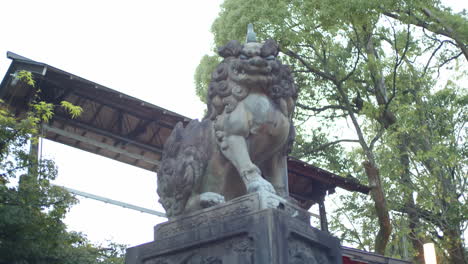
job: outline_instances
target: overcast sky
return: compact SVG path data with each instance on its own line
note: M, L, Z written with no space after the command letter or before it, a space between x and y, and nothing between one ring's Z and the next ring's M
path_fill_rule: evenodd
M100 84L192 118L201 118L205 107L194 94L193 75L201 57L213 49L211 25L218 13L221 0L173 1L33 1L0 1L0 79L4 75L11 61L6 58L6 52L11 51L31 59L45 63ZM56 183L75 189L145 207L163 211L157 202L156 189L156 177L154 173L56 143L45 140L42 151L44 156L54 158L59 168L59 176ZM80 197L80 204L73 207L65 219L70 230L83 231L94 243L109 239L121 243L135 245L151 241L153 237L153 226L165 219Z
M6 58L6 51L11 51L34 60L39 61L186 116L192 118L200 118L205 107L194 94L193 74L202 56L212 50L213 46L210 28L219 11L220 0L176 1L92 1L88 0L74 1L18 1L0 1L0 79L4 75L11 61ZM157 202L155 173L147 171L59 144L44 140L42 154L55 160L59 168L59 176L56 183L75 189L161 211L163 210ZM70 230L82 231L94 242L109 240L131 245L135 245L151 241L153 237L153 226L165 219L80 197L80 204L73 207L65 220ZM465 6L462 1L445 1L459 10Z

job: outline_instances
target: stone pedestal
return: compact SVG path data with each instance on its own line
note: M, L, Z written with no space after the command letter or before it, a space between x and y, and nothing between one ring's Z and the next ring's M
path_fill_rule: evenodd
M275 195L267 193L254 193L236 199L224 204L202 210L155 226L155 241L127 249L126 264L224 264L253 263L270 264L303 263L338 264L342 263L341 248L338 239L309 225L309 216L307 212L287 202L283 199Z

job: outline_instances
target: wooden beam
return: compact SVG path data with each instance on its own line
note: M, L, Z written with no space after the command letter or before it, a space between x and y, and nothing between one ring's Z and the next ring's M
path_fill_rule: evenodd
M324 199L322 200L320 200L318 204L319 204L319 208L320 220L321 230L327 232L329 232L328 228L328 224L327 220L325 207L324 203Z
M154 119L154 112L148 112L148 115L143 114L130 108L131 106L124 104L120 104L116 102L109 100L102 99L97 96L93 97L78 89L75 89L73 93L78 97L82 97L87 99L104 105L116 111L120 110L139 119L147 120L149 116L151 121L156 122L161 126L170 129L174 127L177 122L181 121L185 122L185 118L175 115L165 116L167 111L161 111L164 113L157 116L159 117L163 116L168 117L175 119L175 120L171 122L167 120L160 120L162 118ZM160 111L162 110L157 110ZM189 120L191 119L186 119Z
M109 137L115 140L121 140L129 144L131 144L143 149L145 149L152 152L160 154L162 153L162 149L154 147L150 145L143 143L138 142L110 132L93 126L89 125L84 122L77 120L72 120L68 118L57 115L54 115L53 119L56 119L68 125L73 126L101 135Z
M104 149L135 159L142 160L146 162L159 167L160 163L158 160L153 160L138 154L128 152L127 150L115 147L112 146L87 137L83 137L79 135L60 129L46 125L43 125L43 128L46 130L60 135L66 137L76 140Z

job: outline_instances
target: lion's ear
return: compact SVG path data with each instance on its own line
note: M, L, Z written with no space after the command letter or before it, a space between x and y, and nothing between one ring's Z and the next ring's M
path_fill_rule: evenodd
M277 56L279 51L279 47L276 41L272 40L273 39L270 39L266 40L261 49L261 56L263 57L267 57L273 55L273 56Z
M231 56L235 57L239 55L241 50L242 50L242 46L239 41L235 40L231 40L228 44L218 49L218 54L224 58L231 57Z

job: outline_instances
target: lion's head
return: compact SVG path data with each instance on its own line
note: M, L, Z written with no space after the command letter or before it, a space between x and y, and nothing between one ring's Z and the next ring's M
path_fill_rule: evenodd
M251 42L242 44L237 41L231 41L226 45L218 50L218 54L224 58L224 59L217 67L213 73L208 92L208 112L205 118L214 119L224 111L228 113L234 110L238 102L242 100L251 92L265 93L276 102L281 98L288 98L294 101L297 97L297 89L294 83L289 67L282 64L277 58L279 49L277 43L272 40L268 40L264 43Z

